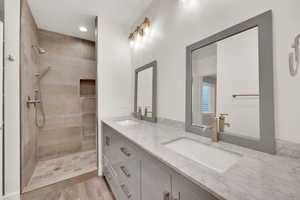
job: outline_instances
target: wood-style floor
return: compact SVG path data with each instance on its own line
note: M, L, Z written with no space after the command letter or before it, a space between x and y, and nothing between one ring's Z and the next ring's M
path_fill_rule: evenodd
M115 200L108 186L103 177L98 177L96 172L93 172L80 176L61 182L48 186L38 189L34 191L22 194L21 200Z

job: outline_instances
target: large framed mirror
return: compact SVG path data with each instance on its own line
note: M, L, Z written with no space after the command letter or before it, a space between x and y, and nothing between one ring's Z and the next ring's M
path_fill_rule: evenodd
M269 153L275 153L274 118L273 81L273 47L272 24L272 10L264 13L193 44L186 48L186 130L190 132L196 133L204 136L211 137L212 132L211 128L216 119L221 119L225 122L223 127L220 131L220 140L261 151Z
M156 122L157 120L157 102L156 104L157 98L157 61L153 61L153 62L147 64L143 66L136 69L135 72L135 79L134 110L134 114L136 118L152 122Z

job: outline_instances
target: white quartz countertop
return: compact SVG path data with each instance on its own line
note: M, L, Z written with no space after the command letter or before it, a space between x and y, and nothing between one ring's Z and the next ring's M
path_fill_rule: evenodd
M124 118L105 119L103 122L117 131L138 146L155 157L168 166L220 199L233 200L300 200L300 160L291 158L272 155L252 150L223 142L216 143L212 143L210 139L190 133L186 132L181 128L176 127L176 125L160 123L153 123L141 121L137 124L128 126L122 126L115 122L125 119L133 119L129 117ZM233 166L228 170L223 173L219 173L180 155L167 148L161 144L181 137L194 139L206 144L228 151L234 152L242 155L241 159Z

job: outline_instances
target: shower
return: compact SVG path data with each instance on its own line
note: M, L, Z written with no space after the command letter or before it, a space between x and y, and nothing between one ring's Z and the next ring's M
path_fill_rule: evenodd
M43 128L46 122L44 109L42 97L41 85L41 81L45 75L49 72L50 68L51 67L47 67L47 68L40 72L35 74L35 75L37 79L37 86L34 92L34 98L32 101L30 97L28 97L27 103L27 107L31 106L29 105L32 104L33 104L35 109L35 123L38 128ZM34 45L32 45L32 48L40 55L46 54L48 52L42 48L38 46Z

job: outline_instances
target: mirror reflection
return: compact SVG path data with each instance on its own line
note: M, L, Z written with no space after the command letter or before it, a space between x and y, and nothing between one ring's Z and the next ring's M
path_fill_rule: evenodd
M152 117L152 106L153 86L153 69L152 67L143 70L138 73L137 96L137 111L141 113L143 117Z
M222 40L196 50L192 52L192 74L193 78L192 87L192 125L208 128L213 126L214 120L216 116L225 118L224 129L222 130L223 134L237 135L256 139L260 139L259 108L259 75L258 42L258 28L251 29Z

